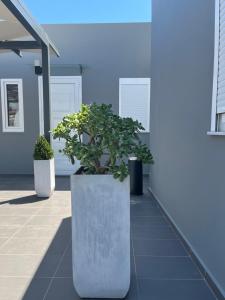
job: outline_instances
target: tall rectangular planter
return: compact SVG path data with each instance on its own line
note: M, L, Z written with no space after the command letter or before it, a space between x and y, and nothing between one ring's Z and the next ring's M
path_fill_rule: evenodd
M117 181L110 175L71 175L71 181L72 203L72 246L73 268L73 278L75 289L81 298L124 298L128 292L130 284L130 182L128 177L124 182Z
M50 159L52 160L34 160L34 178L35 190L37 194L38 197L50 197L53 192L55 188L55 170L54 159Z

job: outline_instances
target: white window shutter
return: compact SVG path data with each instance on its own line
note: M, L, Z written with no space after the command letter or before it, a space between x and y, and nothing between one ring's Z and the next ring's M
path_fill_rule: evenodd
M150 128L150 78L122 78L120 80L119 113L121 117L130 117L135 120L137 120L142 124L145 129L144 133L145 132L149 132Z
M219 24L218 22L219 28L219 35L218 56L218 74L217 81L218 79L217 86L217 113L224 113L225 111L225 0L218 0L220 1L219 6Z

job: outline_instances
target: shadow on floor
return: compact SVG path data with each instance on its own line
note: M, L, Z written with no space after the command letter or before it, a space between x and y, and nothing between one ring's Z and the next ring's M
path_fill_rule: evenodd
M125 300L147 300L151 299L160 300L215 300L216 298L208 286L207 283L188 253L178 235L171 226L157 202L152 195L146 192L146 182L145 185L145 195L138 197L131 197L131 285L129 294ZM29 268L29 264L37 268L34 273L24 277L8 278L4 281L10 286L6 287L15 294L17 288L25 294L20 298L16 297L10 299L31 300L80 300L73 287L72 272L71 222L71 217L65 218L64 214L59 220L51 214L54 213L54 202L53 206L46 210L43 215L33 216L36 220L28 225L30 231L29 236L35 236L29 239L28 246L35 240L35 245L41 249L46 245L44 240L47 240L48 250L40 256L30 255L24 254L27 265L22 263L21 271L24 276L24 269ZM17 263L21 261L21 255L16 255L17 261L12 260L13 268L8 266L13 274L16 273ZM60 178L62 181L62 188L68 188L69 181L68 178ZM49 227L50 222L54 230L50 232L42 227ZM15 200L20 202L27 202L26 197ZM60 198L62 193L58 193L56 203L60 202ZM21 244L19 238L14 238L14 242ZM33 201L37 200L36 196L32 196L29 201ZM34 231L39 234L33 235ZM6 298L0 296L2 300Z
M62 222L54 238L40 264L36 272L33 276L21 300L38 300L42 299L49 300L80 300L80 298L76 292L73 284L72 273L72 253L71 230L71 218L65 218ZM128 300L137 300L136 287L136 282L131 274L131 285L129 293L125 299ZM94 300L93 298L88 300ZM132 269L135 267L131 267Z
M49 300L80 300L80 298L76 292L73 284L72 273L72 260L71 221L71 217L63 219L55 235L36 272L32 277L30 282L21 300L38 300L42 299ZM131 285L129 293L125 299L128 300L137 300L136 296L136 282L131 274ZM133 265L130 269L134 269ZM94 300L93 298L88 300Z
M43 201L49 198L44 198L38 197L35 195L29 195L31 196L26 196L19 198L3 201L0 202L0 206L5 204L16 205L29 204L34 203L38 203Z
M21 300L57 299L61 299L57 297L49 298L48 295L52 290L52 286L57 278L71 278L72 282L72 265L71 242L71 217L62 220L62 221L53 239L38 268L32 278L30 283L25 292ZM75 296L76 297L75 291L72 291ZM79 299L73 297L73 299Z

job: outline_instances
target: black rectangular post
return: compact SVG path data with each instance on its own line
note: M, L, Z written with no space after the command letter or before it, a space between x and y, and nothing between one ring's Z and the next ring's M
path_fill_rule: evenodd
M49 46L48 46L43 43L42 46L42 67L43 87L43 97L44 117L44 130L45 136L50 143L50 140L50 114L50 63Z

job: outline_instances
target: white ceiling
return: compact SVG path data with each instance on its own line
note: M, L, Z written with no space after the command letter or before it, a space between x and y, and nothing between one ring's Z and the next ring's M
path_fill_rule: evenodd
M13 14L4 4L1 0L0 2L0 41L25 41L34 40L33 36L29 33L16 17ZM30 26L35 33L46 45L50 45L51 52L56 53L54 54L59 55L58 51L55 46L49 38L47 34L44 30L36 21L29 12L21 0L9 0L15 8L23 17ZM33 49L31 50L25 50L27 51L35 52L38 50ZM9 50L5 50L2 52L11 51Z
M19 39L23 40L25 36L27 41L28 38L32 39L31 35L29 34L23 26L5 6L1 1L0 4L0 41L9 40Z

